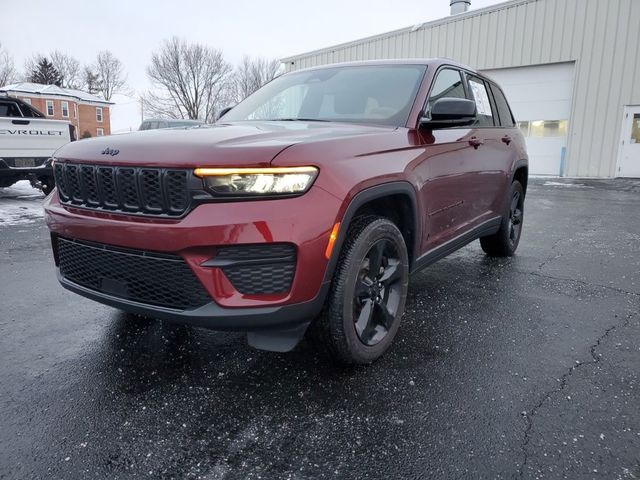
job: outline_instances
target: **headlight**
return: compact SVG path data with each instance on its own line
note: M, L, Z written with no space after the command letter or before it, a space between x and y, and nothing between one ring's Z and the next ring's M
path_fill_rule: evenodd
M302 194L309 189L317 175L318 168L310 166L302 167L235 168L196 168L194 172L196 176L203 178L206 187L214 196L255 196L288 195Z

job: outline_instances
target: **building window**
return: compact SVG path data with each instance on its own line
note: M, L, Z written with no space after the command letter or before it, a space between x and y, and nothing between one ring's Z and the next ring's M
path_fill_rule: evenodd
M103 112L102 107L96 107L96 121L98 122L102 122L103 120Z
M630 143L635 144L640 144L640 114L634 114Z
M69 113L68 102L64 101L62 101L61 104L61 109L62 115L64 118L68 118L69 117Z
M526 121L518 122L518 126L525 137L539 138L552 137L563 137L567 135L568 125L568 120L537 120L535 121Z
M48 100L46 101L46 105L47 115L49 116L53 116L54 114L54 103L52 100Z
M96 135L99 136L104 136L104 132L103 128L97 128Z
M75 103L73 103L73 108L74 118L77 118L77 104Z

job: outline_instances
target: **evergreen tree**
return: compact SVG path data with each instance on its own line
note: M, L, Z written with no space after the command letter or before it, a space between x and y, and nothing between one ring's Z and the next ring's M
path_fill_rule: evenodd
M32 70L28 78L28 81L41 84L61 86L63 78L51 62L45 57L41 57Z

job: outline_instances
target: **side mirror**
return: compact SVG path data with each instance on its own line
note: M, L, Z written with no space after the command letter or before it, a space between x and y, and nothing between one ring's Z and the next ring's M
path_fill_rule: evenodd
M218 114L216 117L216 121L220 120L220 118L221 118L233 108L233 106L230 106L223 108Z
M422 117L420 121L420 127L432 129L453 127L470 125L476 120L476 105L474 101L466 99L445 97L435 101L431 109L431 117Z

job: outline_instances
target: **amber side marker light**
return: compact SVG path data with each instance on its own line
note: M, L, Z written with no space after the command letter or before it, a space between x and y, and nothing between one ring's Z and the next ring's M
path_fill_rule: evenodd
M325 252L325 256L327 260L329 260L335 243L337 239L340 225L339 221L338 223L337 223L333 226L329 239Z

